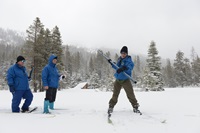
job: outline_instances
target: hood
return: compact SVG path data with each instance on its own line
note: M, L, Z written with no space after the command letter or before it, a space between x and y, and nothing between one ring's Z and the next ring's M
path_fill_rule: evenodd
M49 63L48 61L49 65L50 65L54 67L56 64L53 64L52 60L53 62L53 59L57 58L57 56L53 54L49 57L49 61L48 59Z

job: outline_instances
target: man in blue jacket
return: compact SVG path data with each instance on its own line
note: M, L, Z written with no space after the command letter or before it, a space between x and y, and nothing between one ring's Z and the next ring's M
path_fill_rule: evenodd
M49 58L49 61L48 65L45 66L42 71L42 80L44 88L46 91L46 96L44 100L44 109L43 113L50 113L48 109L49 108L53 110L54 108L54 104L56 97L57 89L59 86L59 79L61 75L60 75L56 66L57 62L57 56L56 56L52 54ZM65 78L65 76L62 76L62 78Z
M25 101L21 109L23 113L29 110L29 107L33 99L33 95L29 87L29 83L30 77L29 78L26 72L26 69L24 65L25 59L23 56L19 56L18 55L16 64L10 67L7 72L7 80L9 87L10 92L13 94L12 103L12 112L16 112L16 113L20 112L19 104L20 104L22 98L26 100Z
M112 66L116 71L115 75L116 81L114 83L114 88L112 97L109 102L109 108L108 110L111 114L113 111L113 109L116 104L118 100L118 97L120 93L122 87L123 87L130 102L133 108L133 112L135 109L138 110L139 105L134 94L133 88L129 78L123 74L123 72L127 73L131 78L133 67L134 69L134 64L132 60L131 56L128 55L128 48L125 46L123 46L120 52L121 54L121 56L119 57L116 65L120 68L117 69L114 65L111 64ZM110 64L110 62L112 60L108 60Z

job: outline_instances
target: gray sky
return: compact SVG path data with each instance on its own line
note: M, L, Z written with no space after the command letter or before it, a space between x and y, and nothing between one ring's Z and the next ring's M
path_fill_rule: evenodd
M33 22L36 17L40 18L45 27L52 29L56 24L60 29L64 44L92 47L92 48L105 47L119 49L126 44L129 48L129 52L139 54L147 54L148 47L152 39L156 42L159 55L163 58L174 58L178 50L183 51L188 58L190 58L191 48L194 47L198 55L200 55L200 0L0 0L0 27L4 28L8 28L16 30L25 31Z

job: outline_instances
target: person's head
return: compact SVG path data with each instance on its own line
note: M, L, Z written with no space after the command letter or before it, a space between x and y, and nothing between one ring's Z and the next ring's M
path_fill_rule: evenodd
M52 61L53 64L57 64L57 57L55 57Z
M20 66L24 66L25 61L26 61L24 57L22 56L18 56L17 59L16 63Z
M55 66L57 63L57 56L53 54L49 57L48 63L53 66Z
M128 50L127 46L123 46L120 52L121 56L121 58L125 58L128 54Z

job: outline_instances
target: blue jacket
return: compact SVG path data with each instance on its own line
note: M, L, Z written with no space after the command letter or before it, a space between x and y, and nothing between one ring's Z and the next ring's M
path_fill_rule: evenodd
M120 68L124 66L127 68L124 72L126 73L131 77L133 68L134 68L134 64L132 60L131 56L126 56L124 59L120 57L119 57L117 62L116 65ZM118 75L117 71L114 75L117 80L126 80L129 78L123 74L123 72L119 73ZM112 66L116 71L117 69L113 64Z
M16 64L10 67L7 72L7 81L9 86L14 86L14 89L17 90L27 90L31 89L29 87L28 76L26 72L26 68L24 67L20 67L16 62Z
M42 71L42 78L43 86L46 86L54 88L58 88L59 84L59 78L60 76L58 70L55 63L54 65L53 62L52 62L55 57L56 57L55 55L51 55L49 58L49 62L48 65L45 66Z

